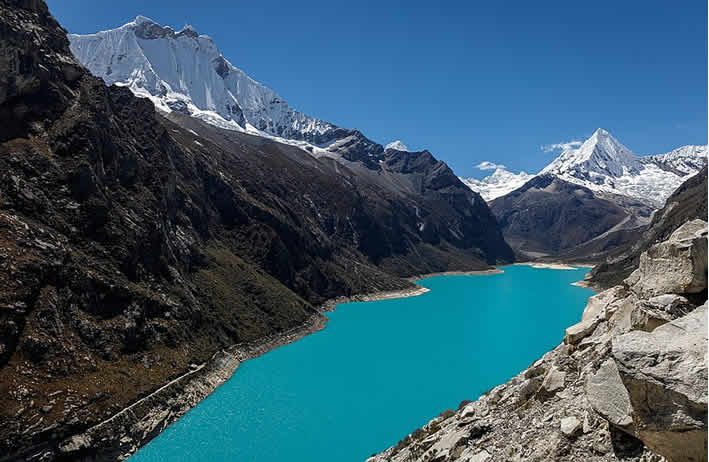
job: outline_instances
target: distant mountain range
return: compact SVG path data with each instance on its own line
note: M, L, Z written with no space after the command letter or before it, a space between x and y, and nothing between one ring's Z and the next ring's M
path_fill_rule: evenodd
M149 98L161 111L187 114L220 127L271 138L303 148L315 156L342 156L351 160L361 160L378 163L387 149L405 152L410 150L399 140L382 147L356 130L346 129L297 111L275 92L261 84L233 65L221 54L213 40L189 27L178 31L139 15L135 20L115 29L88 35L69 34L71 52L94 74L108 83L129 87L136 95ZM566 181L586 187L593 191L636 198L655 208L661 207L667 197L686 179L707 164L707 146L683 146L669 153L651 156L637 156L605 130L600 128L579 147L566 149L538 174L552 174ZM498 166L493 174L481 180L460 178L464 183L489 202L520 187L535 176L524 172L516 174Z
M540 171L538 175L553 175L565 181L585 187L597 193L624 196L637 199L655 208L661 207L668 196L687 179L701 170L707 163L707 146L683 146L668 153L648 156L637 156L606 130L600 128L579 147L566 149L546 167ZM508 171L503 167L498 167L493 174L481 180L471 179L461 179L465 184L489 201L505 195L520 187L535 176L523 172L516 174Z
M520 259L543 259L599 262L616 249L627 246L645 232L655 212L678 187L707 166L707 146L683 146L665 154L637 156L606 130L600 128L580 146L568 148L535 176L522 172L515 174L492 162L483 162L478 168L487 169L494 168L494 172L482 180L461 178L461 181L488 201L502 228L504 237L516 251Z

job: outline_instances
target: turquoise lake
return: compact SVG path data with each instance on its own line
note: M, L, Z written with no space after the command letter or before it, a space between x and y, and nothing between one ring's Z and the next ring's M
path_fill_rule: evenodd
M360 462L374 453L384 450L446 409L455 409L462 400L475 399L482 393L517 374L562 340L565 328L579 321L591 290L569 285L583 278L588 269L563 270L537 269L525 266L509 266L503 274L472 276L445 276L429 278L418 283L432 290L418 297L343 304L330 314L326 329L242 364L232 378L131 458L131 462L196 461L223 461Z

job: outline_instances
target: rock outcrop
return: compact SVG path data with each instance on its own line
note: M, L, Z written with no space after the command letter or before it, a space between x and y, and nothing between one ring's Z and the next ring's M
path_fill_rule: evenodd
M707 235L706 222L698 219L687 223L675 231L667 241L652 247L641 255L638 269L630 275L629 282L635 291L648 295L673 294L692 294L701 292L707 288Z
M563 343L506 383L494 388L472 403L463 403L457 412L448 412L406 437L395 446L371 458L369 462L420 461L597 461L694 462L707 460L707 327L706 280L707 223L695 219L678 228L667 240L649 248L640 258L640 268L624 282L590 298L580 322L568 328Z
M612 341L612 359L617 365L620 377L630 399L632 423L631 431L651 449L673 461L685 460L692 461L706 460L707 452L707 303L689 314L659 327L651 332L633 331L618 337Z

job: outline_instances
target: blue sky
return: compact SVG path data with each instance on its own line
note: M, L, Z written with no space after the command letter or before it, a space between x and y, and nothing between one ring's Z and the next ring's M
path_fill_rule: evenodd
M482 176L474 166L485 159L506 165L509 169L535 172L554 158L554 152L544 152L542 146L582 139L603 126L637 154L663 153L683 144L707 144L707 4L705 0L661 1L453 1L310 1L170 0L99 2L92 0L47 0L51 11L70 32L87 33L116 27L141 14L163 24L180 27L187 23L213 38L226 58L256 79L269 86L299 110L349 128L357 128L371 138L383 143L399 138L411 148L428 149L463 176Z

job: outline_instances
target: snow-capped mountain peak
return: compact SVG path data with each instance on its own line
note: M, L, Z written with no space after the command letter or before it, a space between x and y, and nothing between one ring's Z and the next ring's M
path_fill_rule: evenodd
M134 24L138 25L144 23L152 23L157 24L152 19L141 15L138 15L133 22Z
M404 152L408 152L409 148L400 140L396 140L387 144L384 149L391 149Z
M649 156L642 159L648 162L652 162L662 169L677 174L681 176L693 174L707 164L707 145L688 145L674 149L668 153Z
M636 198L656 207L660 207L668 196L689 176L695 174L707 163L706 154L706 146L696 147L683 147L666 154L651 156L637 156L607 131L600 128L577 149L567 149L541 172L555 175L567 181L578 184L601 193L617 194Z
M599 128L580 147L565 150L551 163L540 172L561 175L583 176L593 181L593 177L607 176L615 178L620 177L626 174L636 173L642 168L639 158L605 129Z
M584 186L598 193L630 197L641 201L654 207L660 207L673 191L690 176L694 175L707 165L707 146L683 146L668 153L648 156L637 156L606 130L599 128L577 148L567 148L538 174L552 174L566 181ZM478 166L483 169L495 168L495 172L482 180L471 178L461 180L488 201L504 195L518 188L535 176L524 173L514 174L508 171L502 166L489 162L483 162Z
M479 193L485 201L489 201L502 196L518 188L535 176L522 171L516 174L507 170L504 165L497 165L487 162L490 165L495 165L495 169L492 174L480 180L473 178L460 178L462 182L474 191ZM485 162L479 165L487 164Z
M234 66L221 54L211 38L200 34L189 25L178 31L168 26L163 26L144 16L138 16L132 21L115 29L87 35L69 34L71 50L81 63L107 83L127 86L137 95L150 98L159 109L168 112L175 111L189 114L219 126L292 140L301 140L316 146L325 146L342 134L343 129L327 122L308 116L293 109L275 92L256 81Z

